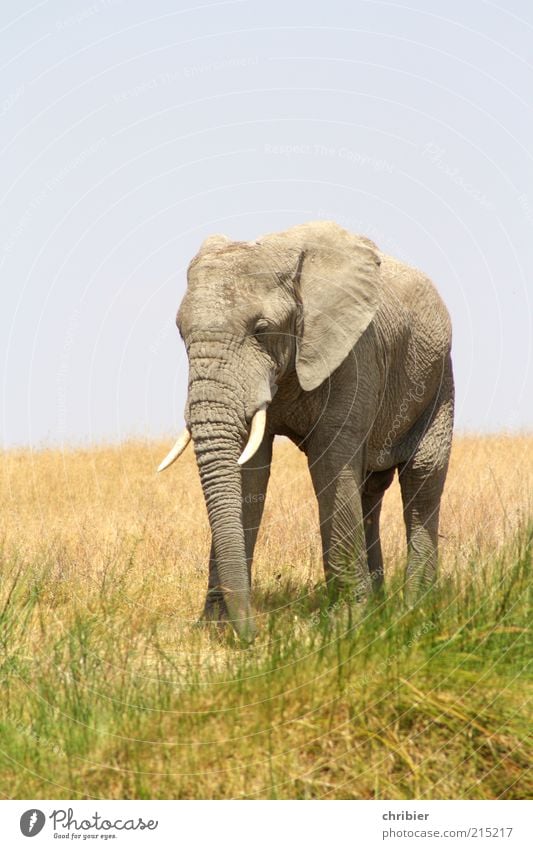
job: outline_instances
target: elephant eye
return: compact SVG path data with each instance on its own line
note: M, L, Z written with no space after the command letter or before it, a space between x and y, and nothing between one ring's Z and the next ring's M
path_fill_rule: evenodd
M267 319L261 318L255 322L253 331L254 335L260 335L264 333L270 329L270 325Z

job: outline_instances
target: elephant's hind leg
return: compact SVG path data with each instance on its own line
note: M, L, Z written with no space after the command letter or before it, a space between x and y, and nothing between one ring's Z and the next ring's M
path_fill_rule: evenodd
M383 559L382 555L379 523L383 497L384 493L392 482L395 469L382 472L370 473L365 482L362 497L362 505L368 566L374 592L379 592L383 590L384 576Z
M407 462L399 466L399 474L407 539L408 553L405 588L405 600L408 605L413 604L432 584L436 578L437 570L438 536L440 503L448 466L453 424L453 384L450 365L444 372L440 393L436 400L432 417L416 449Z
M440 500L440 490L438 484L430 479L419 476L410 468L404 467L400 477L408 552L404 596L408 606L413 605L423 593L430 588L436 578L437 568L438 535Z

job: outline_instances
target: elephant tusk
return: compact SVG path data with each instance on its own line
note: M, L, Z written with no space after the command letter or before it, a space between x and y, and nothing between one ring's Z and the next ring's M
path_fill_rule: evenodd
M169 467L183 452L191 440L191 434L187 427L185 429L176 442L171 450L158 467L157 471L160 472Z
M266 423L266 403L256 411L252 420L248 441L238 461L238 465L242 465L252 458L261 444L264 435Z

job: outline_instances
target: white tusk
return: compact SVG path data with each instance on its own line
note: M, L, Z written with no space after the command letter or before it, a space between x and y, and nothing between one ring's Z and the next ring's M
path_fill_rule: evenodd
M256 411L252 420L248 441L238 461L238 465L242 465L252 458L261 444L264 435L266 423L266 403Z
M157 471L160 472L169 467L183 452L191 440L191 435L189 430L186 427L185 429L176 442L172 449L158 467Z

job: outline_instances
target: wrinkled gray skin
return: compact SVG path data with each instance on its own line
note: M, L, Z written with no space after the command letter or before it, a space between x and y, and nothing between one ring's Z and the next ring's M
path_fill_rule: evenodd
M332 591L362 602L383 584L383 568L378 525L383 494L399 469L408 551L405 596L410 605L431 585L436 575L439 508L449 458L453 419L453 380L450 356L451 330L448 313L431 282L422 273L380 253L373 243L330 222L313 222L249 242L233 242L222 236L208 237L189 266L187 290L176 320L189 357L189 388L185 416L192 436L212 533L208 588L204 612L206 619L229 619L242 639L250 642L256 631L251 605L251 564L269 476L274 434L286 435L306 453L318 502L325 574ZM247 440L252 415L266 401L268 405L266 432L257 454L241 468L237 462Z

